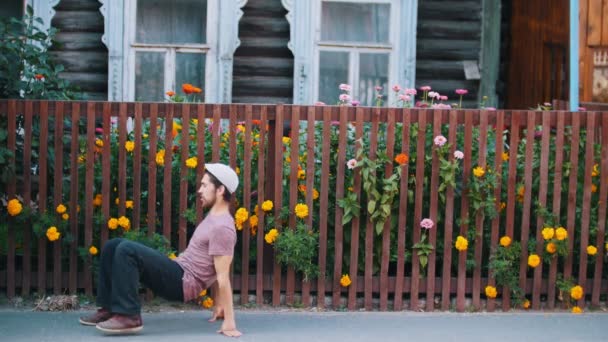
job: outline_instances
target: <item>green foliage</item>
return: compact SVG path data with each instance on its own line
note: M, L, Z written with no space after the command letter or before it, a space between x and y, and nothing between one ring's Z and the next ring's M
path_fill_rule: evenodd
M479 166L473 169L468 190L468 195L470 202L470 206L473 212L473 217L479 214L483 215L486 219L492 219L496 217L498 213L496 208L497 206L497 201L494 194L497 183L497 175L489 168L483 168ZM480 177L481 171L483 173ZM479 172L477 175L474 173Z
M495 279L497 286L508 286L511 292L511 298L515 304L521 304L524 300L524 292L519 286L519 268L522 249L520 243L514 240L508 247L498 246L491 255L488 266L491 274Z
M434 248L432 244L427 241L427 235L423 233L419 242L413 245L413 250L415 250L422 268L421 269L422 273L425 272L428 261L428 256L433 252Z
M318 234L299 221L295 229L286 229L281 232L274 243L274 247L276 254L276 259L281 265L293 267L295 271L302 273L305 281L317 276L319 272L319 268L317 262L318 238Z

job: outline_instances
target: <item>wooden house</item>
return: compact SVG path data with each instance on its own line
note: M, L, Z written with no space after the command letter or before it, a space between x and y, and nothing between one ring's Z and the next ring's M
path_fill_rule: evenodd
M385 101L393 105L399 101L391 86L414 87L428 85L449 99L447 103L458 102L454 89L468 89L463 107L476 108L486 95L485 106L524 108L565 96L567 68L567 0L503 1L487 0L4 0L0 6L0 16L18 13L25 1L34 6L35 14L60 30L53 53L67 69L63 76L80 87L92 100L163 101L167 90L179 90L181 83L191 83L203 88L205 102L311 104L320 101L330 104L336 103L340 92L338 84L347 83L353 86L351 95L363 105L375 105L375 87L381 86ZM600 25L586 39L591 50L581 47L581 62L588 71L592 57L608 37L605 27ZM597 22L595 6L603 0L581 0L581 15L585 10L594 26ZM585 76L581 77L581 97L588 101L589 88Z

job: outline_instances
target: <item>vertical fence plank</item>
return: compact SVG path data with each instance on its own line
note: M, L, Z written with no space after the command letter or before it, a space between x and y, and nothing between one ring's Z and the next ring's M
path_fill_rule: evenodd
M158 123L157 119L158 113L158 104L154 103L150 105L150 120L148 160L148 192L147 215L147 220L148 236L151 237L156 231L156 198L157 176L157 168L156 159L158 135Z
M289 207L290 211L293 211L298 201L298 174L300 166L299 165L299 125L300 121L299 114L299 107L292 107L290 122L291 126L290 134L291 144L290 164L289 187ZM295 287L295 273L293 267L289 266L287 270L286 285L286 299L285 303L288 305L293 305L294 301ZM289 229L294 230L296 229L296 215L290 215L289 225ZM309 190L312 195L312 189L307 189L305 193L306 195ZM309 215L312 215L312 207L309 207L310 211Z
M306 145L306 185L307 191L314 188L315 180L315 146L315 107L311 106L306 107L307 111L306 118L307 122ZM312 305L310 296L311 280L305 280L302 284L302 303L304 307L309 307ZM308 227L314 227L313 216L311 213L306 219L306 223ZM306 198L306 203L309 208L314 208L312 195L308 195Z
M222 125L221 122L221 107L218 103L213 106L213 120L211 125L212 143L212 162L218 162L220 158L220 141Z
M472 147L472 139L473 113L470 111L465 111L464 114L465 119L464 146L463 179L462 189L466 189L461 193L461 217L463 222L469 219L468 206L467 188L471 171ZM458 253L457 296L457 311L462 313L465 309L466 283L466 265L467 253ZM459 234L462 236L467 236L468 225L465 222L460 224ZM459 111L459 116L462 116L463 112Z
M188 175L189 171L185 161L189 158L190 124L190 104L183 104L181 107L181 120L182 128L180 145L181 143L180 151L181 155L179 193L179 205L181 214L188 209ZM187 242L187 225L186 218L180 214L178 222L178 247L180 252L186 249Z
M266 179L266 162L267 164L266 152L272 153L272 151L268 151L266 146L267 134L267 106L262 106L260 109L260 116L258 150L258 182L257 187L259 208L258 212L259 218L259 227L257 235L256 275L256 304L260 305L264 304L264 300L263 296L264 292L264 251L265 213L261 208L261 203L266 200L266 184L264 180Z
M365 235L365 253L364 292L364 304L365 310L372 310L373 281L374 243L375 231L374 225L368 216ZM378 143L378 132L380 109L378 108L371 109L372 121L370 133L369 160L376 160ZM364 208L365 211L368 208Z
M48 120L49 114L48 109L49 105L49 101L40 101L40 126L39 163L39 190L38 194L39 198L39 212L44 213L47 209L47 195L48 191L47 187L48 173L47 163L48 153L48 149L44 148L42 142L48 142ZM47 240L46 236L43 236L38 239L38 265L37 269L38 279L38 294L42 295L46 293L47 285L46 263L47 245Z
M557 222L560 222L560 213L562 193L563 160L564 156L564 128L565 114L562 110L556 113L557 119L557 125L555 143L555 164L553 184L553 200L552 209L553 215L557 218ZM550 265L548 283L547 306L550 310L555 307L556 285L558 261L559 260L556 256L552 261Z
M7 245L8 249L7 258L7 297L12 299L15 295L15 230L15 226L9 223L8 230ZM7 146L8 150L12 152L12 155L9 162L15 172L17 170L15 161L16 149L16 136L17 132L16 128L17 106L16 100L9 101L8 120L8 129ZM14 179L8 183L6 191L8 199L13 199L16 192L16 178L12 178ZM28 202L24 205L30 205Z
M133 169L133 181L132 196L133 206L132 210L133 216L133 225L134 229L139 230L141 226L140 218L141 212L141 199L142 195L141 190L142 168L141 162L142 152L142 126L143 104L139 102L135 104L134 119L134 139L133 162L132 161ZM146 108L149 108L147 104Z
M531 211L532 181L533 172L525 172L524 177L524 192L521 229L521 244L522 248L521 255L519 279L519 285L524 291L524 293L528 293L527 286L527 275L528 267L527 263L528 255L528 249L529 231ZM532 110L525 113L525 118L527 119L526 134L525 161L525 165L532 165L533 161L533 147L535 128L535 114Z
M473 271L472 302L473 307L477 310L481 310L481 303L480 299L481 289L481 275L483 244L484 239L483 235L484 231L484 217L483 213L477 213L475 219L475 227L476 231L474 257L475 257L475 267ZM487 142L488 130L487 126L488 118L488 111L480 111L479 141L478 166L486 169Z
M352 218L350 245L350 259L349 276L351 279L351 284L348 290L348 309L353 311L356 307L356 297L359 285L358 276L359 244L359 234L361 221L359 216ZM355 137L356 141L362 138L363 134L363 117L365 109L358 107L356 110ZM359 201L361 197L361 177L360 172L355 172L352 191L354 191ZM355 151L362 148L362 144L358 141L355 146Z
M70 223L70 229L72 236L72 242L70 243L69 264L69 294L75 294L78 289L78 285L77 281L78 277L78 248L79 237L78 226L79 222L78 218L79 206L78 208L79 198L79 166L80 162L79 153L79 139L80 103L72 102L71 125L71 137L70 158L71 162L70 169L70 203L69 207Z
M431 245L436 247L437 235L437 230L439 229L438 220L438 207L439 169L439 159L437 153L431 152L432 156L432 162L430 186L430 199L429 218L435 222L435 226L427 232L428 234L428 241ZM433 249L428 259L426 282L426 306L425 311L431 311L434 309L435 283L436 265L436 249ZM442 135L441 128L441 120L444 112L441 110L433 110L433 137ZM451 244L443 247L450 250Z
M448 186L446 190L445 216L444 233L444 247L443 260L442 283L442 289L441 310L447 310L450 308L451 287L451 277L453 242L454 198L454 187ZM448 141L451 145L449 158L454 158L454 152L456 151L457 141L456 133L458 125L457 121L458 117L458 112L454 110L449 110L449 128Z
M347 128L348 118L354 110L350 107L342 106L339 112L339 135L336 178L336 187L335 192L336 196L336 200L344 198L345 193L344 188L345 171L347 144ZM344 231L342 223L343 217L343 210L340 206L336 205L335 210L335 244L334 263L333 286L333 308L336 309L340 307L341 295L341 289L340 280L342 273L343 247L343 237ZM312 189L307 189L310 193L307 198L312 196Z
M381 257L380 280L380 310L385 311L388 309L388 301L389 283L388 278L391 243L390 239L392 224L392 218L389 216L383 227L382 236L382 252ZM395 120L396 110L392 107L388 112L386 127L386 153L389 161L385 167L385 178L390 177L393 173L393 165L395 138ZM341 152L344 149L340 149Z
M56 216L55 208L59 205L63 203L63 120L63 116L64 102L58 102L55 104L54 121L55 125L54 140L54 163L54 176L53 195L54 207L52 211ZM56 240L53 244L53 282L54 294L58 295L62 293L62 262L61 257L62 251L61 240Z
M175 104L170 104L165 106L165 116L166 114L165 123L164 135L165 141L165 149L163 171L163 194L171 194L172 190L173 139L173 132ZM172 197L169 195L163 197L162 206L163 206L162 217L163 236L169 240L171 240L171 217Z
M276 108L276 116L274 130L274 149L271 153L273 154L273 172L274 178L273 191L275 215L276 218L280 217L280 212L282 208L282 181L284 176L283 173L283 145L282 141L284 118L284 106L279 104ZM274 258L273 281L272 302L273 306L278 306L280 303L281 281L281 266Z
M84 246L89 246L92 244L93 230L93 207L92 200L94 196L94 166L95 142L95 118L96 112L95 103L89 102L87 105L86 124L87 148L85 160L86 165L85 170L85 186L86 190L85 213ZM86 259L84 267L84 279L85 293L92 296L93 290L91 268L91 256L89 255ZM109 193L103 193L103 199L107 204L110 199ZM109 148L109 141L104 143L104 147ZM109 132L104 131L104 135L107 134L109 138Z
M104 221L100 228L101 246L103 247L109 238L109 230L106 221L110 219L111 189L112 176L116 177L115 170L112 170L111 137L113 127L112 120L112 103L106 102L103 105L103 126L101 140L103 141L102 156L102 182L101 186L102 202L102 207L101 209L105 220ZM93 197L87 197L87 201L92 201ZM95 108L94 103L92 108Z
M595 265L593 281L593 285L591 299L591 305L596 307L600 305L601 283L602 283L603 259L606 254L604 237L606 220L606 200L599 202L598 217L598 225L596 239L596 246L598 251L595 257ZM601 129L601 134L599 138L601 145L601 154L600 169L599 190L600 198L604 199L608 198L608 179L606 175L608 168L608 112L604 112L597 116L600 121Z
M244 207L249 211L251 211L251 192L252 159L252 151L254 147L252 140L252 105L246 105L245 110L244 158L243 169L241 171L243 174L243 187ZM250 230L244 229L242 236L243 238L242 252L241 291L241 304L249 304L249 279L250 249L250 236L257 234L263 235L264 233L263 226L260 225L258 220L258 226L256 227L250 225ZM262 228L261 232L256 232L255 229L259 229L261 226ZM258 215L258 212L253 212L252 215Z
M195 190L198 191L204 172L204 165L206 161L205 156L205 147L206 149L205 141L206 131L210 128L206 124L205 114L208 112L206 108L210 108L211 105L197 104L196 109L196 133L195 135L197 147L196 153L197 159ZM201 222L203 218L203 209L201 201L197 198L195 206L196 208L196 214L197 222Z
M126 212L125 201L126 201L127 173L127 161L125 148L127 132L127 104L122 102L119 106L118 135L118 204L118 216L125 216Z
M32 142L33 108L33 102L29 101L25 103L24 119L23 150L23 203L24 207L31 207L32 188L31 179L32 172L31 167ZM31 229L23 229L23 243L22 247L23 253L23 273L21 289L22 296L26 296L29 295L31 284Z
M570 170L568 185L567 225L568 239L568 249L570 252L566 258L563 275L565 279L569 279L572 275L574 243L575 239L575 225L577 206L576 208L578 183L578 169L579 157L580 135L580 122L581 116L575 113L570 115L572 127L571 128L571 134L569 144L571 148L570 153L570 165L574 166ZM564 307L567 307L567 302L564 300Z
M236 170L237 146L238 136L239 132L237 132L237 105L233 104L228 106L229 114L229 125L228 129L229 135L229 148L228 165L234 170ZM232 285L234 282L234 263L231 264L230 271L230 281ZM243 225L244 230L249 230L250 228L249 219ZM233 198L232 200L233 206L236 202L236 198ZM217 288L217 282L213 287L215 292ZM245 208L248 210L250 208Z
M546 207L548 187L548 176L550 137L550 122L552 113L548 112L541 112L542 122L541 152L540 159L540 180L538 198L539 205L544 208ZM540 308L541 285L543 270L543 261L534 269L532 304L532 308L536 310ZM542 232L544 221L540 215L537 215L536 230L536 253L541 256L543 255L544 240L542 234Z
M589 240L591 200L592 172L594 161L595 125L597 114L596 112L586 113L586 134L585 151L583 191L580 233L580 254L578 284L586 290L587 276L587 271L588 255L586 250ZM577 301L579 307L584 308L586 302L584 297ZM580 113L575 114L580 116Z
M495 171L498 176L497 179L497 184L494 192L494 196L497 202L498 214L492 221L491 225L490 250L493 251L497 248L499 235L501 204L501 194L503 179L502 180L503 168L503 160L502 156L503 150L504 112L505 111L496 111L495 142ZM487 306L487 310L491 312L495 310L496 301L492 298L488 298ZM495 286L495 279L489 273L488 280L488 285ZM508 294L503 292L503 296L508 295Z
M321 177L320 196L320 204L319 215L320 219L319 226L319 273L317 289L317 305L320 309L325 307L325 295L326 269L328 216L328 203L329 189L328 176ZM321 175L329 175L330 159L331 110L332 111L331 107L323 107L323 130L321 165L322 170Z

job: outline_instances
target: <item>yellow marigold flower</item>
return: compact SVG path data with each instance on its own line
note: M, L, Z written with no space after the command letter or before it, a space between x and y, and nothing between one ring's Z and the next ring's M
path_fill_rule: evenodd
M242 207L238 209L235 214L235 220L236 222L241 224L245 222L249 217L249 213L248 212L245 208Z
M525 192L525 187L522 185L520 185L517 190L517 201L522 202L523 202L523 200Z
M114 230L118 228L119 222L118 224L118 219L114 218L110 218L107 224L109 229Z
M193 169L197 167L197 157L190 157L192 158L188 158L185 162L185 165L189 168Z
M599 168L599 164L594 164L592 172L592 177L594 177L599 176L600 172Z
M291 160L290 156L287 156L285 159L285 163L288 164L292 163L291 162Z
M283 137L282 140L283 144L290 145L291 143L291 138L289 137Z
M269 231L269 232L265 234L265 241L269 244L273 244L278 236L279 234L278 230L274 228Z
M315 189L313 189L313 200L317 200L319 197L319 192Z
M56 208L56 212L59 214L61 214L65 213L67 209L63 204L59 204Z
M122 227L123 229L128 230L130 229L130 221L127 217L123 216L121 216L118 220L118 225Z
M547 228L543 228L541 233L542 235L545 240L549 240L552 239L555 233L555 232L554 228L550 227L545 227Z
M245 133L246 129L244 125L239 124L239 125L236 126L237 131L239 131Z
M502 160L504 161L508 161L509 159L509 153L505 152L503 152L502 155Z
M273 208L273 202L271 200L267 200L263 202L261 207L263 211L268 212L272 210Z
M52 226L48 228L46 232L46 235L49 241L54 241L58 240L61 234L58 232L56 227L54 226Z
M235 173L238 175L240 175L241 172L239 167L237 166L235 169Z
M473 169L474 176L480 178L478 177L483 177L485 173L485 171L482 166L478 166Z
M163 149L164 150L159 150L156 154L155 161L156 159L156 164L160 166L164 166L165 150Z
M104 144L103 140L102 140L98 138L98 139L95 140L95 145L98 147L103 147L104 145Z
M118 205L119 205L120 201L121 200L117 197L115 200L115 204Z
M581 314L583 312L581 308L578 306L573 306L571 312L574 314Z
M91 246L89 249L89 253L92 255L96 255L98 254L98 250L95 246Z
M468 241L465 237L461 236L458 236L455 243L455 248L459 251L463 251L467 250L468 246Z
M78 162L79 164L83 164L86 160L86 157L84 155L80 155L78 158Z
M173 252L169 254L168 257L168 258L172 260L176 258L175 252L174 254Z
M133 141L129 141L125 142L125 147L126 151L131 152L134 150L135 144Z
M489 285L485 287L485 293L488 298L496 298L497 294L497 289L493 286Z
M556 229L555 234L556 239L561 241L567 238L568 234L566 229L562 227L560 227Z
M352 187L348 187L347 190L351 192L355 191L354 190L354 188Z
M254 208L254 213L257 214L258 212L259 207L257 203Z
M202 306L205 308L209 308L213 307L214 303L212 298L211 297L208 297L202 302Z
M557 249L556 245L552 242L549 242L546 247L546 251L551 254L555 253L557 250Z
M605 250L608 251L608 243L606 243L605 246Z
M580 285L576 285L570 289L570 297L575 300L578 300L582 298L584 294L584 290L583 289Z
M134 202L131 200L126 200L125 203L125 208L127 208L132 209L134 205Z
M309 210L307 204L297 203L294 210L297 217L302 218L302 219L308 216L308 214Z
M145 133L141 136L145 139L148 138L149 135Z
M22 212L23 208L22 204L21 203L18 199L11 199L7 204L7 210L10 216L16 216L18 215Z
M350 275L345 274L341 277L340 281L340 285L343 287L348 287L352 282L349 276Z
M529 300L527 299L526 299L523 304L523 308L526 309L528 309L529 308L531 304Z
M96 194L93 200L93 205L96 206L101 206L102 204L102 195L100 194Z
M528 265L533 268L536 268L540 263L540 257L536 254L530 254L528 258Z
M506 247L510 246L512 240L511 239L509 236L502 236L500 240L500 245L504 247Z
M594 184L592 184L591 187L591 191L592 193L596 193L597 191L597 186Z
M298 170L298 179L302 180L306 178L306 174L304 170Z
M67 221L69 218L69 214L67 213L62 214L62 219Z
M500 205L500 211L504 210L506 208L506 204L505 202L501 202Z
M591 245L587 246L586 250L588 255L592 256L596 254L597 252L597 248L595 246Z
M250 226L252 227L256 227L258 224L259 220L257 215L252 215L249 219Z
M207 295L207 290L205 289L201 290L199 293L199 297L203 297Z

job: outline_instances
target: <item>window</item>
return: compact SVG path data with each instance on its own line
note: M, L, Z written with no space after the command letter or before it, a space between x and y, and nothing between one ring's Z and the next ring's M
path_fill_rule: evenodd
M105 33L102 39L109 49L109 99L116 101L162 101L165 97L165 92L169 90L180 90L183 83L189 83L204 89L204 102L231 102L232 57L238 44L238 21L242 13L241 8L247 0L99 0L105 3L100 9L105 19Z
M410 87L414 87L415 71L415 42L417 2L413 0L316 0L304 2L283 0L283 4L289 10L288 19L292 27L290 46L295 56L294 79L294 104L310 104L318 100L331 105L337 103L340 92L338 85L344 82L352 85L352 97L363 105L369 106L375 104L376 93L375 88L380 86L390 102L394 102L393 93L387 90L394 84Z
M3 0L0 4L0 18L8 18L13 17L20 18L24 13L24 0Z

